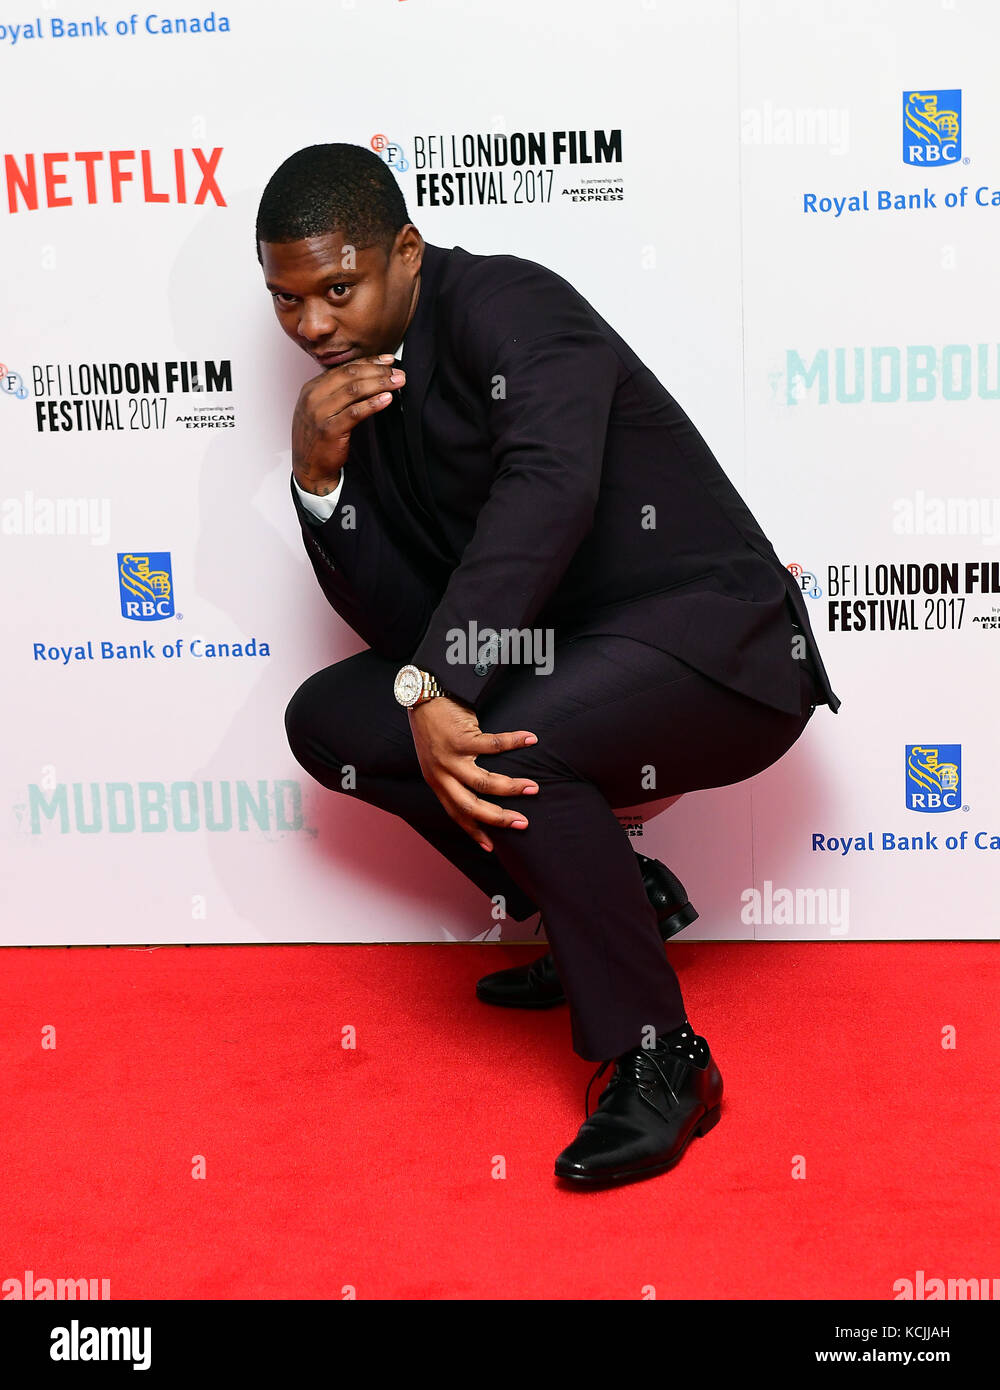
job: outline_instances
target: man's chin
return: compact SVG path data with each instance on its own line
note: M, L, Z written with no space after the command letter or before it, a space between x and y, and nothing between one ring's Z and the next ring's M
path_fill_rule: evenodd
M368 355L370 355L359 349L352 352L348 355L335 362L325 362L314 356L313 359L322 370L329 371L346 365Z

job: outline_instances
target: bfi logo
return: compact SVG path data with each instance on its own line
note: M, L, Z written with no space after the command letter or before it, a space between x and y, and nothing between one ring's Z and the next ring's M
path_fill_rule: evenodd
M820 598L823 592L814 573L807 570L797 562L791 562L786 565L786 569L797 581L803 594L814 599Z
M118 565L121 611L123 617L135 621L156 621L174 616L174 596L170 552L147 552L142 554L130 553L118 553Z

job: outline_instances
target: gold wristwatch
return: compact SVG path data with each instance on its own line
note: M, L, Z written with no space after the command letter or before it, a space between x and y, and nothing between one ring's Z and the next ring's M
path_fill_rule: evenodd
M399 704L407 708L412 708L436 696L445 696L449 693L441 687L433 675L411 664L402 666L394 679L394 695Z

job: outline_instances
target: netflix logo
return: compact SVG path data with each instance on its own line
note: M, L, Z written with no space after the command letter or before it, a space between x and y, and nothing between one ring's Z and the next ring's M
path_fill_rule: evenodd
M210 151L177 148L166 152L128 149L13 154L3 155L3 177L6 190L6 206L10 213L85 204L135 202L204 204L211 198L216 206L226 206L216 173L223 149L219 146Z

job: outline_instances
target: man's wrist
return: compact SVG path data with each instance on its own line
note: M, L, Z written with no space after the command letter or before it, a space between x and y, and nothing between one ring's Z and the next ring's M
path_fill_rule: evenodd
M342 469L338 470L335 475L325 475L321 478L315 478L302 474L293 467L293 477L300 488L304 491L316 496L325 497L335 491L340 484L342 476Z

